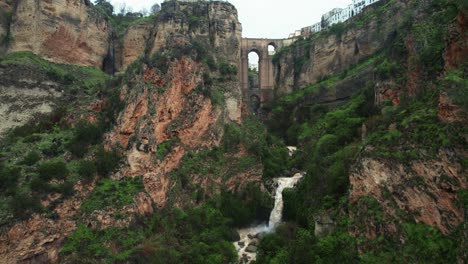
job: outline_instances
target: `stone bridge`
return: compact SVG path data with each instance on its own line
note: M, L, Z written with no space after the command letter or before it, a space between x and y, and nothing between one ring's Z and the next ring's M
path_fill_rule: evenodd
M241 49L241 58L239 68L239 75L244 101L249 102L256 101L260 103L271 101L274 96L274 69L272 60L275 53L269 53L268 46L271 45L278 51L282 48L291 44L293 40L289 39L271 39L249 38L242 38ZM259 58L258 73L258 87L249 87L248 75L249 63L248 56L250 52L256 52Z

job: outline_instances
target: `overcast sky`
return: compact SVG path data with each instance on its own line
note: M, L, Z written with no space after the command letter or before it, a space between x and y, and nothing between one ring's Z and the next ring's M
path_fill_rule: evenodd
M268 38L287 38L289 34L300 28L311 25L316 22L319 22L322 14L336 7L344 7L353 1L349 0L328 0L322 1L300 0L287 0L283 1L261 0L228 0L237 8L239 15L239 19L242 24L243 30L243 37ZM126 7L131 6L134 12L146 8L149 10L154 3L160 3L163 1L134 0L130 1L114 0L109 0L117 11L121 3L126 2Z

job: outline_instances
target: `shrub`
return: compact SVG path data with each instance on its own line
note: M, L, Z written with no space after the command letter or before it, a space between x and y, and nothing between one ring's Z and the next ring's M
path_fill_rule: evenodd
M113 149L113 150L109 152L107 151L102 147L100 147L97 151L95 155L95 159L96 169L97 173L102 176L106 176L110 173L114 171L117 167L121 158L119 153L117 149Z
M48 181L52 179L64 179L68 176L69 172L66 164L62 161L47 161L49 162L44 162L40 165L38 170L40 178L45 181Z
M80 176L86 181L91 181L94 177L97 171L95 163L92 161L87 160L83 160L79 162L77 171Z
M237 67L226 62L222 62L219 66L219 70L220 72L223 76L227 76L236 75L237 73Z
M108 206L112 206L116 208L120 208L124 206L133 202L133 197L144 189L142 182L142 177L138 177L134 178L124 178L123 180L117 181L108 179L104 179L100 180L93 192L83 203L80 210L87 212L91 212L95 210L106 208Z
M21 169L18 167L7 167L0 163L0 190L2 190L8 193L12 192L14 191L17 184L18 180L21 175Z
M226 151L235 150L241 141L241 130L240 128L237 124L231 123L225 125L224 133L222 141L222 145L223 147Z
M156 157L159 159L157 160L162 160L167 156L165 155L169 154L177 140L176 139L172 139L158 145L158 146L156 153Z
M87 151L89 145L98 143L101 137L102 133L102 129L96 125L89 122L85 120L81 120L75 125L73 132L73 136L69 143L67 144L67 148L77 157L82 157Z
M41 158L40 154L36 151L31 151L24 157L22 162L21 163L25 165L31 166L35 164L37 164L35 163L41 159Z
M40 202L29 194L23 191L20 191L15 194L11 200L10 204L10 208L12 208L15 217L20 219L24 219L30 216L32 213L41 211L42 209Z

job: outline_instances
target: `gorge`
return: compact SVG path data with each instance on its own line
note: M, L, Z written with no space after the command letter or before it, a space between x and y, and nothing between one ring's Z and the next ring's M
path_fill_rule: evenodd
M225 1L164 1L160 12L147 17L111 14L107 1L69 0L45 1L19 0L0 0L0 258L2 263L236 263L245 261L244 254L256 263L463 263L467 260L468 157L467 4L459 0L382 0L366 7L360 14L310 35L287 39L244 38L236 7ZM247 52L257 52L260 58L258 89L249 88ZM252 97L258 97L258 112L249 110ZM276 54L268 53L268 44L276 47ZM269 226L246 227L270 221ZM297 151L286 145L298 146Z

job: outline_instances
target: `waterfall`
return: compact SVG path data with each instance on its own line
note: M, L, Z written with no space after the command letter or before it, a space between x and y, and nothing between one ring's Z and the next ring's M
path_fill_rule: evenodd
M262 234L271 232L281 223L283 210L283 195L282 193L285 188L293 188L298 181L303 177L305 173L297 173L292 177L275 178L274 181L277 186L275 194L275 200L274 207L271 212L268 225L265 224L253 227L238 230L240 238L240 240L234 243L235 246L238 252L239 259L239 263L249 263L252 261L256 260L256 248L262 235Z
M270 215L269 224L268 226L270 230L272 230L281 222L283 209L283 195L282 193L285 188L292 188L299 180L304 175L300 173L296 173L293 177L287 178L276 178L275 181L276 181L278 186L277 187L275 197L275 202L274 207Z

